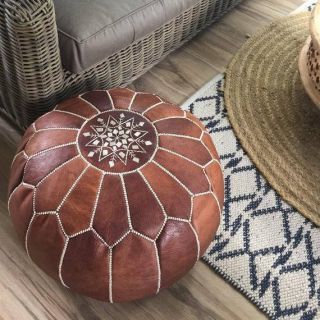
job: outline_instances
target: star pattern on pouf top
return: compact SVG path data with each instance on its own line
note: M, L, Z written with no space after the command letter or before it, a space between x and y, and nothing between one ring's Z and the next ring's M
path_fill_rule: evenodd
M87 155L90 158L97 156L99 163L107 158L110 167L112 168L119 159L125 166L130 158L135 163L140 163L139 153L146 153L144 146L152 145L152 142L144 139L144 138L149 132L142 129L145 123L142 121L135 123L134 117L127 119L123 113L121 113L118 118L118 119L110 114L106 122L103 118L97 118L97 124L89 126L93 129L89 132L84 132L83 136L92 138L85 146L91 148Z

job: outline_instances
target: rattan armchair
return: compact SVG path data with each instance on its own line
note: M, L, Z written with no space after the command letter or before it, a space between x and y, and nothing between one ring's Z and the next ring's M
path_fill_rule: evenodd
M241 0L201 0L193 7L189 9L145 37L133 43L105 59L105 60L78 74L73 74L64 70L61 63L59 45L53 0L0 0L0 53L1 57L0 70L0 108L21 128L25 128L39 116L53 108L58 102L67 97L79 94L88 90L124 86L131 82L149 69L169 53L194 36L205 27L221 17L226 11L236 5Z

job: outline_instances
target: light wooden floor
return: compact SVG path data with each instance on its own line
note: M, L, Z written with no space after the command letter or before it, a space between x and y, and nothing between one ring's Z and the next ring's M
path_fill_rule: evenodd
M0 120L0 231L0 319L26 320L31 319L95 319L135 319L144 320L161 319L165 320L196 319L252 319L257 320L265 318L257 309L232 287L226 283L203 263L199 262L190 273L170 289L160 293L157 297L138 302L119 305L112 305L98 302L70 293L44 274L28 260L14 233L8 216L6 204L7 199L6 192L10 165L19 136L10 126ZM231 12L219 22L203 32L192 41L166 58L165 60L135 82L132 87L140 91L155 92L176 103L183 102L208 81L223 70L234 54L248 36L267 23L276 18L287 14L300 5L304 0L245 0L242 4Z

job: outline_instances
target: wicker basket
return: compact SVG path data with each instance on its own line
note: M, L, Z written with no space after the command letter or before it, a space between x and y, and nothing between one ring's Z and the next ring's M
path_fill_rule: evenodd
M171 52L193 37L204 28L218 19L231 8L235 6L241 0L201 0L193 7L187 10L155 31L79 74L73 74L62 69L54 8L52 0L0 0L0 51L2 62L0 66L0 107L20 128L25 128L38 117L51 109L64 98L94 89L106 89L119 86L125 86L141 75Z

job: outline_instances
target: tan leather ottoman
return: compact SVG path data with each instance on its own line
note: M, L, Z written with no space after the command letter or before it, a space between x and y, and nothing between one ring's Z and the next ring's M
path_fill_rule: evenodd
M113 302L129 301L156 294L161 289L170 286L187 272L203 254L216 233L223 204L223 178L217 153L210 137L200 122L192 115L152 94L134 92L128 89L114 89L109 91L92 91L59 104L53 111L41 117L26 131L13 163L9 188L9 209L14 226L30 257L45 272L76 292L98 299Z

